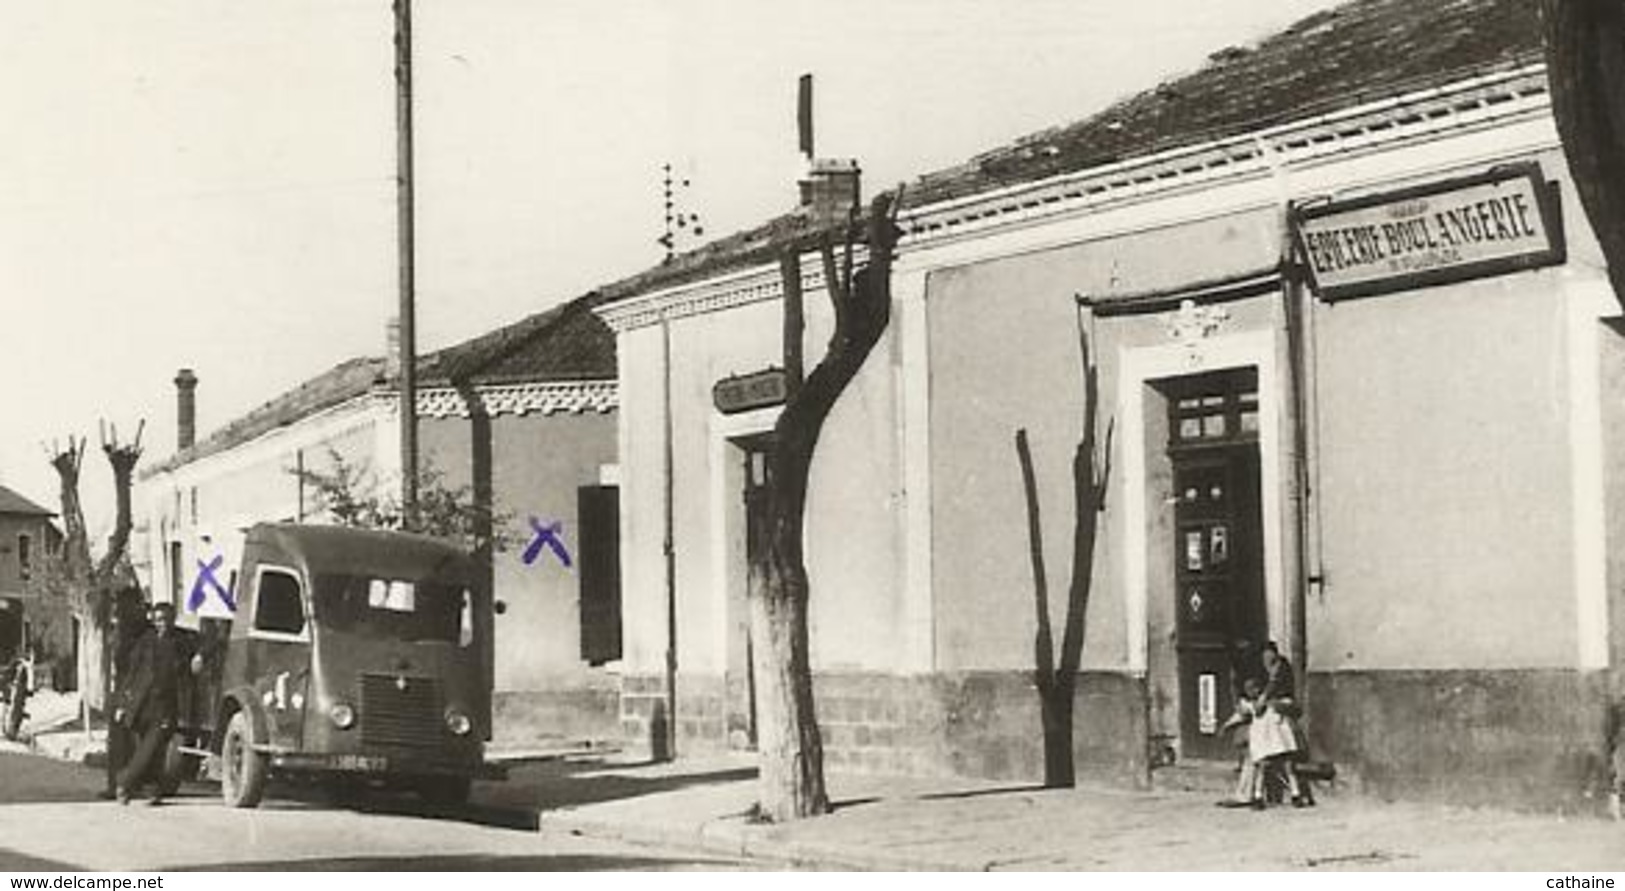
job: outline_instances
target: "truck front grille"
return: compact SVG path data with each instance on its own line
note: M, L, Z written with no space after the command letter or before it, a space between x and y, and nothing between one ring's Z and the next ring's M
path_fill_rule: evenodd
M442 700L438 682L433 678L384 674L364 674L361 679L360 729L362 744L369 746L397 746L420 747L437 745L443 735Z

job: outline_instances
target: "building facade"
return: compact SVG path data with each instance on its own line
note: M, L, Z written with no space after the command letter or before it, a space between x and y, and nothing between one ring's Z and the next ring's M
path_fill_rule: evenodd
M77 653L77 628L63 588L52 584L52 563L61 559L63 536L54 523L55 513L0 485L0 663L19 656L31 656L36 662L36 683L70 690L74 684Z
M417 407L422 464L445 490L489 511L499 548L491 555L489 582L499 605L494 632L493 735L502 744L605 737L615 734L618 591L614 554L616 524L614 354L608 331L579 303L566 305L420 359ZM255 522L331 522L308 473L330 474L341 461L373 495L394 500L400 484L399 401L388 359L351 359L142 472L135 499L144 516L153 597L175 603L181 615L230 618L239 533ZM191 387L182 387L180 415L185 419ZM536 551L543 529L552 545Z
M1073 563L1073 460L1085 416L1084 344L1093 361L1105 491L1090 575L1074 726L1075 757L1083 773L1138 785L1169 764L1223 760L1235 645L1274 639L1299 667L1312 745L1354 787L1378 795L1588 811L1619 782L1625 495L1618 439L1625 434L1625 346L1601 257L1577 202L1550 116L1534 10L1511 0L1357 0L1079 122L924 177L906 190L890 327L826 423L812 471L806 537L815 682L829 761L837 769L1041 777L1043 743L1033 668L1036 616L1031 530L1015 433L1031 441L1053 628L1062 625ZM750 496L778 407L724 405L718 390L782 364L782 287L772 248L790 243L777 223L713 247L598 310L619 337L625 656L621 715L636 738L669 721L682 745L748 747L753 727L744 600ZM809 365L832 326L816 257L803 258Z

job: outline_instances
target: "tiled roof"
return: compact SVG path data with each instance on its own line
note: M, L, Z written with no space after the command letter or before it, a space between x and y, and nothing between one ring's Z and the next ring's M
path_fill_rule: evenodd
M423 357L419 365L420 385L431 386L469 382L477 384L549 381L602 380L616 378L615 338L608 328L589 308L596 298L590 295L537 314L510 325Z
M446 386L464 382L475 384L613 379L616 375L615 342L611 331L590 311L591 295L550 309L470 340L418 358L419 387ZM383 357L352 358L278 396L214 432L191 447L143 469L142 477L180 467L197 459L226 450L388 384Z
M364 393L382 382L386 362L380 357L362 357L348 360L265 403L207 436L190 447L142 469L142 477L176 468L196 460L228 449L315 413L338 405Z
M1232 47L1211 54L1207 66L1119 102L1083 121L1035 134L975 158L967 164L927 175L909 188L908 205L918 206L1266 128L1481 74L1528 64L1541 54L1541 28L1535 0L1356 0L1304 19L1250 48Z
M599 289L593 294L595 306L669 287L706 279L732 270L755 266L771 261L783 246L797 238L816 234L817 228L805 214L793 212L772 219L756 227L721 238L674 257L670 262L649 269Z
M903 204L914 208L1245 133L1487 73L1518 67L1540 59L1541 29L1535 0L1355 0L1302 20L1253 46L1223 48L1212 54L1204 67L1127 98L1084 120L1037 133L982 154L961 165L929 173L908 184ZM794 213L705 246L606 289L606 302L758 265L771 258L777 248L808 228Z
M0 515L55 516L54 512L38 505L16 492L4 486L0 486Z

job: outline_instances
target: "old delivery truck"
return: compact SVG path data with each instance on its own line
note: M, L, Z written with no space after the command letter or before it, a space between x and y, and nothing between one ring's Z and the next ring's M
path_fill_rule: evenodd
M483 760L491 729L492 602L470 555L447 541L406 533L291 524L259 524L249 529L242 542L240 565L221 591L235 610L230 622L204 621L198 644L205 668L184 704L170 771L176 777L196 768L198 758L214 759L226 804L254 808L272 775L296 775L341 783L358 779L411 788L433 803L457 803L467 798L472 779L503 775Z

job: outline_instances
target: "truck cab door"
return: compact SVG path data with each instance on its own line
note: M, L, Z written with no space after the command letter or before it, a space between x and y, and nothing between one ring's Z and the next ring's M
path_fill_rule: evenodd
M251 572L247 600L246 673L266 721L270 744L275 748L296 749L301 747L305 708L309 692L310 636L307 587L301 574L292 568L262 563L244 569Z

